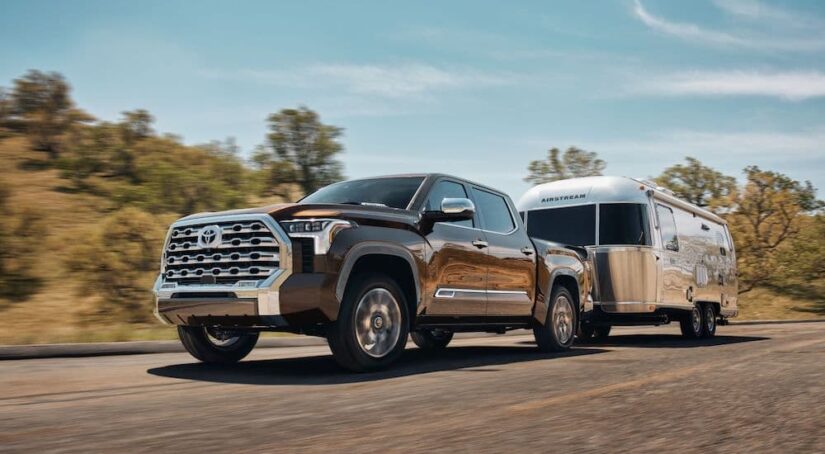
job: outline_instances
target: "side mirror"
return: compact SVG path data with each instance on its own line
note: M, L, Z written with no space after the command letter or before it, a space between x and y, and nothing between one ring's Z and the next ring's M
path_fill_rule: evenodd
M439 222L445 222L467 220L472 219L475 213L475 206L471 200L464 198L443 198L440 210L424 211L424 217L434 223Z

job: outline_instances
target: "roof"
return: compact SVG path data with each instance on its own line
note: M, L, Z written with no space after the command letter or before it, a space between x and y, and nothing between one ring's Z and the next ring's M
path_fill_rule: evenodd
M617 176L594 176L568 179L537 185L526 192L519 200L517 204L519 211L527 211L535 209L596 203L648 203L648 191L652 191L653 197L718 223L726 223L719 216L705 209L680 199L664 188L658 187L647 181Z

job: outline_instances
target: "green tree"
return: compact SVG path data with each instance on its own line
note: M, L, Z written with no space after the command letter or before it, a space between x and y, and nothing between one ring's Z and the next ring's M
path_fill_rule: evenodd
M816 199L816 191L810 182L801 183L781 173L761 170L758 166L745 167L746 182L743 188L732 193L729 197L730 210L726 217L736 245L740 287L740 293L745 293L756 287L769 282L780 267L781 254L780 247L791 239L797 237L806 214L823 208L822 202Z
M155 130L151 127L154 122L154 117L146 110L140 108L135 110L122 112L123 118L120 123L123 133L123 137L126 143L130 144L149 137L155 135Z
M29 209L13 207L9 202L10 193L6 186L0 182L0 298L15 301L23 300L33 293L37 291L41 281L36 272L36 262L37 252L45 230L42 217L39 212Z
M159 265L160 250L165 236L164 222L152 215L136 208L131 207L117 211L109 216L89 234L88 241L74 246L67 259L67 264L75 277L83 283L84 290L102 297L97 310L97 315L134 322L142 322L149 319L152 311L151 283Z
M722 203L736 188L736 181L734 177L727 176L709 167L705 166L698 160L692 157L686 157L686 163L672 166L665 169L661 175L653 180L658 184L672 190L677 196L698 206L705 207Z
M313 192L319 188L342 179L342 164L334 158L343 151L343 145L336 140L342 135L343 130L337 127L323 124L315 112L305 107L294 109L285 109L269 116L268 148L261 148L252 159L262 168L270 172L269 184L274 187L284 183L297 183L305 194Z
M547 159L531 161L528 167L529 175L523 180L535 185L569 178L601 175L606 166L605 162L598 158L597 152L590 152L574 147L570 147L562 155L559 149L554 147L548 151Z
M55 72L47 73L35 70L31 70L22 77L14 80L14 88L11 95L12 109L12 117L10 122L25 131L33 143L36 149L47 152L51 158L58 158L61 136L67 132L72 125L79 122L89 121L92 117L75 108L70 96L70 88L61 75Z
M4 135L9 128L12 114L12 101L10 95L6 89L0 86L0 139Z

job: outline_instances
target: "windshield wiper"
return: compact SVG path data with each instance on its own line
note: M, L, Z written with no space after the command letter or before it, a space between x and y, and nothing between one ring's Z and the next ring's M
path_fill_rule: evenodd
M360 202L350 201L346 201L344 202L339 202L337 203L349 205L372 206L383 207L388 207L388 206L382 203L374 202Z

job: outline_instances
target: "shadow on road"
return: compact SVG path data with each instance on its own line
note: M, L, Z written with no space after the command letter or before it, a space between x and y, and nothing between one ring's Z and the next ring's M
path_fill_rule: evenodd
M576 340L577 345L581 345L605 347L619 347L623 346L641 348L690 348L716 346L766 340L771 339L766 337L750 336L718 336L707 339L687 339L679 335L655 334L635 334L631 335L611 335L607 339L601 340L592 339L588 340ZM522 341L521 344L533 344L533 341Z
M496 370L487 367L530 361L549 360L602 353L608 350L589 348L576 348L564 353L541 353L533 348L494 346L469 346L465 347L452 347L439 352L428 352L417 349L409 349L389 370L362 374L349 373L338 366L330 355L297 358L245 361L230 366L210 365L199 363L178 364L149 369L148 374L173 378L224 383L268 385L319 385L366 382L433 372L460 369L467 372L487 372Z

